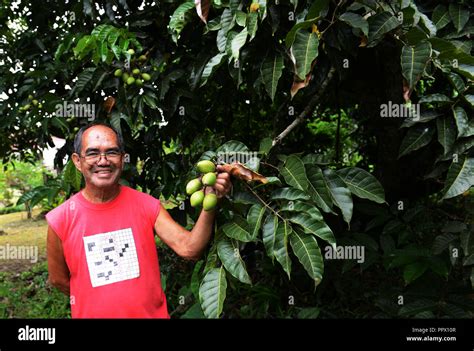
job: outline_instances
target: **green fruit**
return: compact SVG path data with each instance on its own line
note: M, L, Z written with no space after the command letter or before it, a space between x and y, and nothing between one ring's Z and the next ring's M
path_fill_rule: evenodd
M28 99L32 100L34 98L33 95L28 95Z
M186 188L186 192L189 196L190 195L201 189L202 185L201 181L198 179L194 179L187 183Z
M32 104L35 106L37 106L39 102L37 101L39 100L34 99L33 101L32 99Z
M122 75L122 71L121 69L117 69L116 71L115 69L114 76L117 77L121 77Z
M215 185L216 181L217 178L215 173L211 172L207 173L202 177L202 182L204 185L211 186Z
M139 79L136 79L135 82L136 85L139 86L143 86L143 80Z
M132 73L134 74L132 75L139 75L140 74L140 70L138 68L134 68L136 69L133 69Z
M76 127L72 130L76 133L79 131L79 127Z
M147 59L146 55L143 55L139 56L138 60L143 62L144 61L148 60Z
M205 196L203 190L200 190L193 193L190 198L190 203L192 207L196 207L201 205Z
M209 211L214 209L216 207L217 203L217 196L214 194L210 193L206 195L205 196L203 202L203 208L205 211Z
M38 105L38 109L39 107L40 109L43 107L42 103L39 103Z
M126 82L130 76L128 73L123 73L122 78L123 81Z
M143 73L142 76L143 80L148 81L152 78L151 77L149 74L145 73Z
M131 85L135 82L135 78L133 77L129 77L126 82L128 84L126 85Z
M200 173L206 173L213 172L215 171L215 167L214 163L208 160L204 160L197 163L197 168Z
M24 110L28 110L30 108L30 104L25 104L27 105L24 105L23 109L24 107Z
M134 49L128 49L127 52L128 54L132 55L136 54L135 53Z

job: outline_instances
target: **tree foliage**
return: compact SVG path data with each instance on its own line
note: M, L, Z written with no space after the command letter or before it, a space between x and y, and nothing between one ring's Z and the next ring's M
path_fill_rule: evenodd
M395 290L384 285L374 293L381 315L397 316L462 315L466 277L473 282L471 224L469 189L474 185L473 164L474 128L474 61L471 36L474 32L473 6L463 1L443 2L410 0L388 1L361 0L357 1L221 1L151 2L105 0L93 2L85 0L75 4L47 2L2 6L0 90L4 92L0 107L0 156L5 160L39 154L57 136L67 140L55 159L61 169L64 156L71 154L74 132L88 120L76 114L58 116L58 105L69 103L93 104L96 118L108 121L123 133L129 157L124 174L124 182L175 204L173 212L183 225L191 225L197 213L179 206L186 182L194 176L192 166L200 159L217 159L219 153L259 151L251 166L271 180L266 186L239 182L220 213L215 238L204 261L196 266L191 284L195 301L200 301L205 316L218 317L226 309L224 301L249 292L255 302L267 295L269 302L259 307L249 301L236 315L252 315L250 306L263 315L276 314L276 298L267 290L276 285L287 294L303 286L299 315L317 315L314 305L324 297L324 289L340 290L350 279L338 278L333 269L351 272L356 263L333 264L328 273L322 248L345 243L365 246L367 256L359 269L368 275L400 269L399 280L394 280ZM441 284L459 284L443 309L432 307L438 296L430 295L398 310L393 297L423 279L425 288L439 277ZM325 145L311 129L325 121L323 116L332 116L328 123L335 123L335 137ZM451 255L455 247L462 247L462 265ZM326 285L315 299L309 292L321 282ZM434 223L456 226L457 230L434 228ZM341 133L341 125L353 125L351 133ZM415 114L408 118L396 118L401 111ZM310 278L311 288L301 277L301 271ZM416 221L426 221L428 228L419 227ZM117 70L131 75L116 77ZM448 214L461 208L460 216ZM188 310L198 314L199 305Z

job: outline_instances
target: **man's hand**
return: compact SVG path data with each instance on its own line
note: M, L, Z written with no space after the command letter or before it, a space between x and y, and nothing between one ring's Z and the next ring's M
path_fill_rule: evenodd
M214 186L218 200L224 197L230 192L232 188L232 184L230 174L226 172L222 171L222 166L218 165L217 166L217 171L218 173L216 183Z

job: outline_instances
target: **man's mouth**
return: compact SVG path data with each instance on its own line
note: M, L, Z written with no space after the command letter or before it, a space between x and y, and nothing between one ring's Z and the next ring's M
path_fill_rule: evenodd
M95 174L102 175L108 175L112 173L112 170L110 169L101 169L94 171Z

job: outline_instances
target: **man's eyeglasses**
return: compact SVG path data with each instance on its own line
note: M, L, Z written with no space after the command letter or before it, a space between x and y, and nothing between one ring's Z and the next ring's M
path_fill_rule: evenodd
M79 155L82 157L86 160L86 162L91 164L96 163L100 161L101 156L103 156L109 161L117 161L122 155L121 151L111 150L102 153L95 151L86 152L85 156Z

